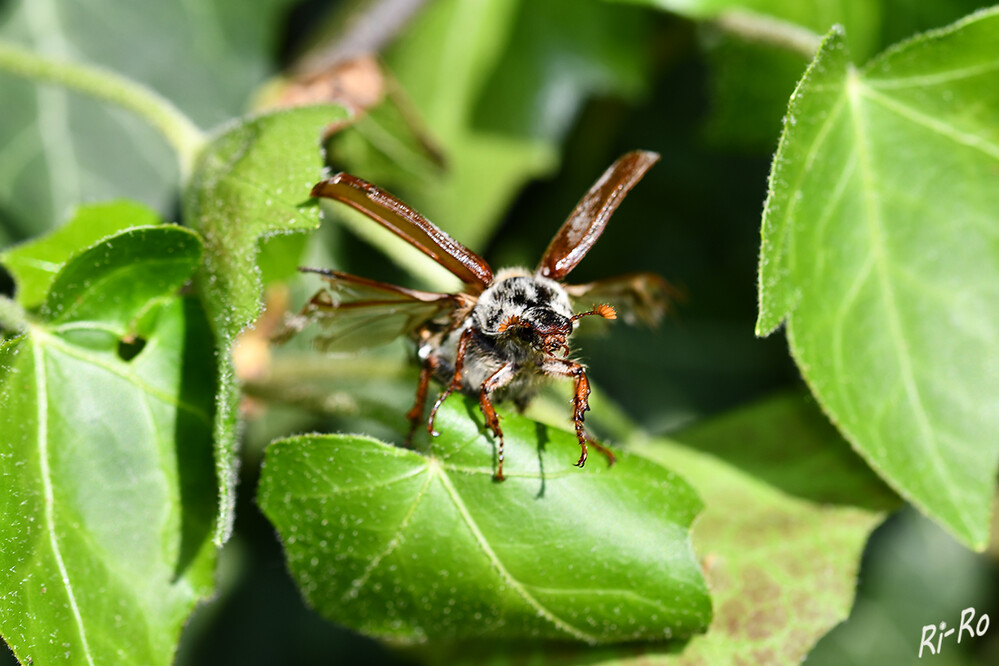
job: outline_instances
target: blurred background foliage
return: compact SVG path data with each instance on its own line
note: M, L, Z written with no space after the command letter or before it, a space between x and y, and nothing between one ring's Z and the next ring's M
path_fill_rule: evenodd
M782 335L754 338L758 229L770 162L790 93L811 56L731 30L722 9L743 6L823 33L832 21L843 21L862 59L909 35L953 21L981 5L969 0L890 0L832 3L838 8L808 13L811 3L523 1L473 3L439 0L427 3L379 52L385 75L398 95L330 143L330 160L391 189L497 266L534 263L578 198L613 159L633 147L658 151L664 158L631 194L602 238L572 277L578 283L630 270L657 270L683 295L660 330L618 327L588 336L579 345L599 389L651 433L665 434L779 392L805 392ZM326 367L303 349L282 349L273 363L271 382L249 403L235 536L222 552L218 598L196 611L181 641L178 664L405 663L411 658L324 622L306 608L287 574L274 532L253 503L262 450L276 435L313 430L364 431L390 440L397 437L380 423L402 421L416 381L402 345ZM0 5L0 36L45 54L101 64L152 86L207 129L248 111L277 86L272 78L350 32L366 3L282 0L133 3L125 0L9 0ZM64 221L75 203L118 197L140 199L176 220L178 175L168 146L141 121L71 93L2 76L0 80L0 248L36 235ZM904 663L912 657L923 623L956 622L967 605L999 618L996 552L973 555L913 510L903 510L874 532L862 564L858 598L851 618L820 642L808 663ZM441 287L439 275L392 250L396 263L354 232L349 219L311 236L284 236L264 244L263 263L272 306L297 307L316 285L297 279L288 294L281 286L299 263L336 267L387 281L424 287ZM999 663L999 628L982 639L947 646L934 664ZM400 121L416 134L408 144L395 141ZM277 393L288 404L263 407ZM9 294L13 283L3 274L0 289Z

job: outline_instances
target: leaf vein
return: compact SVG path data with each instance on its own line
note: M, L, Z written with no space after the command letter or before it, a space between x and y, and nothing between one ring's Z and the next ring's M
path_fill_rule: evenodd
M326 499L328 498L360 491L372 490L389 486L413 477L425 472L427 468L426 466L421 466L401 475L369 484L346 487L335 488L328 491L313 494L297 493L293 496L297 499Z
M950 139L955 142L981 152L994 159L999 160L999 145L985 139L979 136L962 131L950 124L929 116L910 106L878 92L869 86L858 85L862 94L865 98L902 117L933 132Z
M139 389L152 395L166 404L189 413L211 425L212 421L204 411L184 401L177 399L165 392L143 381L131 373L122 370L96 356L88 354L63 341L57 337L43 332L36 328L33 332L39 340L51 345L67 355L77 359L97 366L124 379Z
M48 439L48 402L45 360L40 346L37 341L32 344L34 360L37 417L38 423L38 440L40 471L43 489L44 511L49 540L62 582L66 590L69 605L80 635L83 650L89 664L93 666L94 662L88 642L83 620L61 551L56 533L54 511L54 495L49 464Z
M360 576L352 582L350 589L340 598L344 602L356 598L374 571L386 557L392 553L403 541L402 536L403 532L408 526L418 506L426 494L434 475L427 472L427 478L424 484L414 499L410 507L393 536L386 545L385 549L371 560ZM427 471L427 468L420 468L419 472ZM414 475L412 474L400 478L407 478Z
M865 200L867 229L876 268L880 292L884 301L884 313L888 323L889 334L895 343L893 347L901 381L916 424L924 444L924 449L933 459L932 468L940 478L944 496L948 499L958 518L971 535L975 531L955 493L957 485L946 462L943 458L932 427L928 420L920 390L915 379L907 342L903 330L892 284L889 276L890 264L879 203L874 185L874 170L868 149L866 127L860 105L863 86L855 69L851 70L848 85L851 112L857 146Z
M596 643L596 638L563 620L554 614L528 591L524 585L509 572L492 549L448 477L438 465L434 474L440 481L481 549L494 568L513 590L530 606L536 610L539 615L549 621L561 631L577 639L591 643Z
M888 79L865 79L874 87L884 90L894 90L917 87L921 88L929 86L943 84L994 72L999 70L999 60L962 68L949 70L932 74L927 74L904 77L895 77Z

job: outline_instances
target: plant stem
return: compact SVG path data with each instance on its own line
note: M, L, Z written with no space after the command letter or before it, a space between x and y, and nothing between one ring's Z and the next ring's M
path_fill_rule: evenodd
M177 153L182 179L186 180L192 169L195 158L206 141L206 135L171 102L146 86L100 67L46 58L9 43L0 41L0 71L43 83L57 84L131 111L143 118L163 135Z
M799 52L809 58L814 56L822 40L821 36L801 26L775 18L740 10L732 10L720 14L715 22L723 30L751 41L762 42Z
M26 328L27 324L27 317L25 312L21 306L15 301L5 296L0 295L0 330L6 330L16 332L20 331Z

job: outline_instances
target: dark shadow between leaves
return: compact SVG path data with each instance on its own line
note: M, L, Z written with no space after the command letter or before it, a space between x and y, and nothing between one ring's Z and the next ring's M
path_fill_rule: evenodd
M180 498L181 542L178 559L174 571L174 580L182 577L212 535L217 503L213 451L213 424L215 413L214 396L216 392L215 362L212 351L215 345L209 343L212 337L209 324L199 304L193 299L184 299L186 327L183 347L180 394L181 403L204 407L207 412L208 424L203 416L181 408L176 413L176 451Z
M868 466L828 420L810 395L795 392L772 397L670 436L680 443L713 455L774 486L791 495L815 502L858 507L876 511L894 510L902 501Z

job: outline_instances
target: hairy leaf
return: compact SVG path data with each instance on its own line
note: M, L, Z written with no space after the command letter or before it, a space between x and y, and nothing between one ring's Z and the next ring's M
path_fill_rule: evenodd
M271 113L241 121L221 131L202 153L184 197L186 221L201 232L205 242L205 259L195 279L218 339L220 399L215 428L216 463L221 505L216 540L224 543L231 531L235 499L235 458L238 391L232 365L231 348L237 334L253 322L261 311L261 276L257 263L258 243L263 237L318 227L318 207L308 205L311 188L321 176L320 132L328 123L345 119L345 110L336 106L315 106Z
M195 269L202 251L196 235L177 226L129 229L72 258L56 276L41 316L23 334L0 344L0 512L0 632L22 663L170 664L183 625L196 603L212 592L215 550L211 540L215 491L212 480L211 421L214 402L213 361L208 323L196 302L171 296Z
M768 400L698 426L677 436L681 442L694 441L698 450L664 439L634 440L629 448L633 453L673 469L689 480L706 504L691 533L711 591L715 612L707 633L671 643L583 649L574 646L517 642L428 647L421 652L435 664L497 664L517 663L624 666L799 663L821 636L847 616L855 590L858 562L869 533L882 518L884 509L898 503L862 464L850 464L848 444L816 412L815 405L794 395ZM798 476L811 467L816 456L825 463L822 482L807 488ZM610 405L603 404L601 412L606 414Z
M981 549L987 542L999 452L999 410L994 409L999 387L999 232L995 219L999 190L993 186L999 162L999 75L994 46L999 38L999 11L989 10L897 46L859 70L850 65L841 32L832 31L792 98L782 141L773 165L762 233L758 334L767 334L785 320L792 351L810 387L839 428L878 473L899 492L970 545Z
M371 635L406 643L476 637L549 638L593 643L661 639L701 632L711 618L710 601L688 539L688 528L701 506L694 492L674 473L627 453L610 469L595 451L584 469L573 467L579 451L573 435L537 424L512 414L503 414L507 481L493 481L493 450L473 402L453 396L438 415L440 432L429 456L397 448L360 436L302 436L273 443L267 452L258 500L283 539L290 569L305 597L325 617Z

